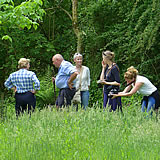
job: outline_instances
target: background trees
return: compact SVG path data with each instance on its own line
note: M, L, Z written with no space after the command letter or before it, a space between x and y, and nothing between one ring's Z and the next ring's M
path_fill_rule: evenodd
M9 40L1 39L0 42L0 59L1 69L0 78L1 90L4 90L3 85L4 80L12 71L16 70L16 66L17 62L20 57L26 57L31 58L32 71L33 70L43 77L48 65L51 65L51 58L53 54L58 53L63 54L65 59L73 62L73 54L78 50L84 55L84 65L87 65L91 71L91 78L92 82L90 91L92 96L91 102L95 102L99 99L101 90L97 86L96 81L99 77L101 66L101 51L108 49L114 51L116 56L115 60L119 65L121 73L121 79L123 82L123 73L129 66L133 65L143 74L151 79L152 82L159 87L160 82L159 65L160 54L159 53L160 43L159 39L160 35L160 2L157 0L135 0L131 1L123 0L119 1L115 0L64 0L47 0L43 2L39 0L23 2L23 0L18 0L13 5L13 1L3 0L0 4L0 25L1 29L0 36L8 35L13 38L11 43ZM77 8L74 13L73 7L74 1ZM75 34L76 26L79 34ZM80 35L79 40L77 35ZM15 17L16 14L20 15Z

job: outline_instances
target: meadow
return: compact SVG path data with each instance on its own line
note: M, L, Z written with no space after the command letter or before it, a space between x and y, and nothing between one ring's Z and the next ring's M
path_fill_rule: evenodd
M87 112L80 109L78 112L71 109L69 110L58 111L55 109L44 109L40 111L37 110L30 118L26 113L17 120L14 114L0 124L0 160L68 160L79 159L86 160L84 159L103 160L121 160L125 159L144 160L156 160L160 159L160 122L158 117L157 119L154 113L152 118L147 118L146 115L141 113L140 108L135 102L128 107L123 107L123 114L120 112L108 112L108 110L104 111L98 107L88 108Z

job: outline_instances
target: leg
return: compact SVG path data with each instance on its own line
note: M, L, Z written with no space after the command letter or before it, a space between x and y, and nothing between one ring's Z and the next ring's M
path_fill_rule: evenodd
M17 104L15 104L16 117L18 118L21 112L21 107Z
M28 103L27 101L28 109L28 114L30 114L30 116L32 112L34 112L36 104L36 98L34 94L30 92L27 93L27 97Z
M147 103L144 99L142 102L141 111L144 112L145 112L146 107Z
M149 97L148 99L147 112L148 113L152 110L150 109L154 109L155 105L155 101L154 97Z
M59 94L56 101L56 105L57 109L59 108L63 108L61 107L64 106L64 92L62 88L59 92Z
M123 112L122 109L121 97L117 97L117 99L118 111L121 110L119 111Z
M71 102L76 92L76 89L74 88L72 88L72 90L68 88L64 89L64 96L66 100L66 104L68 108L71 104Z
M20 104L21 99L20 95L16 93L15 96L16 104L15 105L16 117L18 118L22 112L21 102Z
M89 91L81 91L81 102L83 109L87 110L86 109L88 105L89 99Z
M103 109L105 109L108 101L108 96L104 91L103 96Z
M115 111L117 108L117 98L111 99L110 97L109 102L109 103L111 106L112 111Z

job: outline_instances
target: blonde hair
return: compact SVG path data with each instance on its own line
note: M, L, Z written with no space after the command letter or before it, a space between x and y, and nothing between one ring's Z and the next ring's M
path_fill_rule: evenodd
M128 79L132 79L137 77L138 73L138 70L136 69L132 66L128 68L127 71L126 73L125 71L124 78Z
M22 58L18 61L18 67L19 69L23 68L27 68L27 66L30 62L30 59Z
M113 62L114 60L115 55L114 52L112 52L108 50L103 52L102 51L102 56L106 56L104 57L106 58Z

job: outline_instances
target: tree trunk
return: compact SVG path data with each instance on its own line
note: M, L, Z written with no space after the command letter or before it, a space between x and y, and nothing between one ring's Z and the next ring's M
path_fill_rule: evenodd
M77 14L78 6L78 0L72 0L72 24L74 32L77 38L77 51L78 53L82 53L82 33L79 29L78 24L78 12Z

